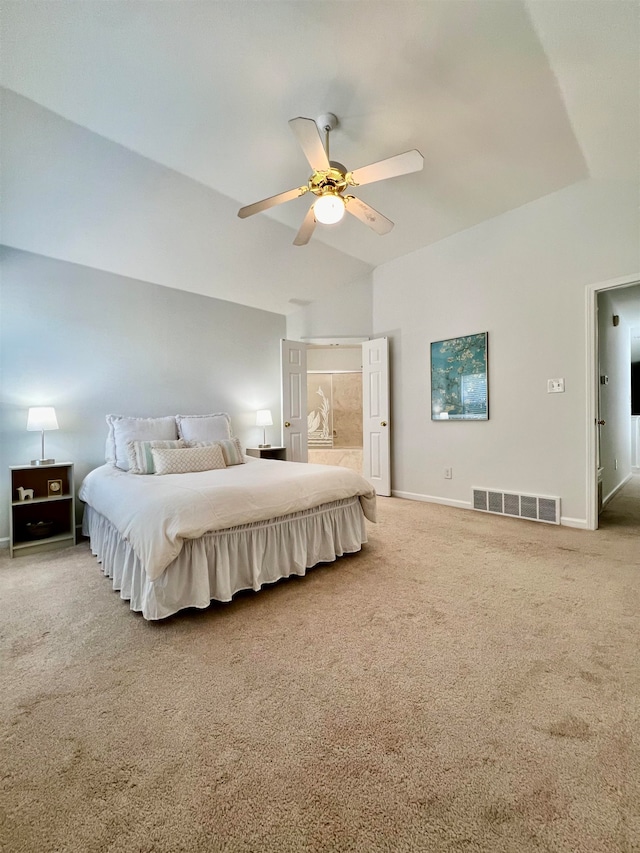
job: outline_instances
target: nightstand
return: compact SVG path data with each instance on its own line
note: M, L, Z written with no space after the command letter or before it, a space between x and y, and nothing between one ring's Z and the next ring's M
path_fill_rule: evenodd
M286 461L286 447L277 447L273 446L271 447L265 447L247 448L245 449L246 455L264 459L273 459L282 461Z
M26 465L10 467L11 485L10 528L10 557L47 549L65 547L75 543L74 463L65 462L39 466Z

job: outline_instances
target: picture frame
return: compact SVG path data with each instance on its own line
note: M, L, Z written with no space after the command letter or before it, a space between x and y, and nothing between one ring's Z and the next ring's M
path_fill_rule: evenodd
M62 479L53 479L47 481L47 493L48 497L60 497L63 493L63 486Z
M431 419L435 421L474 420L489 420L488 373L488 331L475 334L431 342Z

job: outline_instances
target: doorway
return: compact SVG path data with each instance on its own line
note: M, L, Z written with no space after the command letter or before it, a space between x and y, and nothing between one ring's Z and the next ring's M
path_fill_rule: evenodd
M631 381L632 341L636 352L640 338L640 280L628 277L587 287L587 300L588 415L587 424L587 529L598 529L598 517L603 508L627 483L636 469L637 457L633 441L634 425L631 408Z
M373 486L377 494L387 496L391 494L391 456L389 412L390 406L389 381L389 340L385 337L374 339L362 339L359 345L361 350L362 446L361 473ZM281 339L282 439L287 461L308 462L309 417L312 421L314 437L333 438L333 426L322 428L322 421L314 407L309 410L307 399L307 359L309 346L328 344L326 340L316 341L296 341ZM353 370L345 372L355 373L359 371ZM348 417L353 418L353 411Z
M309 345L307 349L307 412L308 434L308 460L313 463L344 466L363 473L363 412L362 389L362 347L346 345Z

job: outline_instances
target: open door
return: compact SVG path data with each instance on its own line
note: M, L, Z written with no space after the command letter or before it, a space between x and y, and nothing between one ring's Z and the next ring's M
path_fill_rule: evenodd
M596 488L597 494L597 509L595 521L596 529L599 524L599 517L603 508L603 471L601 459L602 428L606 423L602 416L602 388L599 380L596 391L596 456L597 484ZM595 347L597 366L597 374L599 378L601 374L600 357L599 326L599 310L598 297L596 297L595 314Z
M390 472L389 382L389 357L388 340L387 337L368 341L362 343L363 365L362 369L363 407L363 475L374 487L377 495L386 496L391 495Z
M586 528L594 531L598 528L598 517L602 502L602 487L606 488L606 484L602 482L606 453L601 453L601 444L606 438L608 426L604 421L609 417L609 412L600 397L603 390L599 376L606 374L605 362L602 357L607 347L601 336L602 329L608 327L599 322L600 297L605 292L623 291L640 284L637 276L625 276L620 278L588 285L585 290L587 327L586 344L588 388L587 401Z
M307 428L307 362L306 343L281 339L282 425L282 444L286 449L286 461L307 462L308 433Z

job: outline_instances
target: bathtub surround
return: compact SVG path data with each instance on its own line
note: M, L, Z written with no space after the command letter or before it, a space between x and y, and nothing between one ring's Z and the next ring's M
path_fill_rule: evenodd
M362 429L362 376L360 372L330 372L326 373L307 373L307 395L309 438L309 448L341 448L362 447L363 440Z
M362 447L358 448L311 448L308 452L308 460L310 463L330 465L338 465L349 468L362 474L363 458L363 452Z

